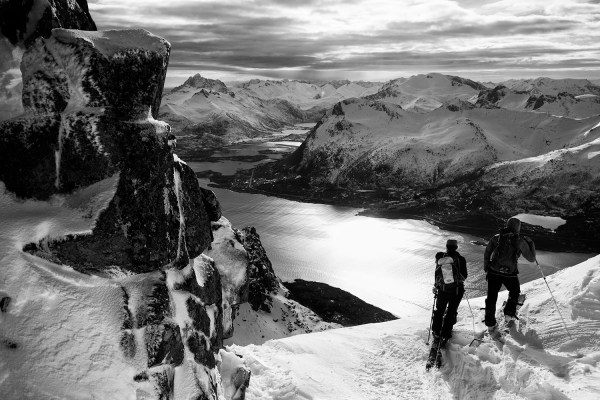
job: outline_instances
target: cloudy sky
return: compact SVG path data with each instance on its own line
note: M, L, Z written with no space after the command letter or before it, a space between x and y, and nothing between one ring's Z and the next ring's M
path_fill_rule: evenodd
M497 1L473 0L273 0L88 0L92 16L101 30L141 27L167 39L173 45L166 86L174 86L195 73L224 80L244 80L256 77L310 79L386 80L420 73L435 72L450 73L474 79L497 81L506 79L544 76L600 79L600 0L505 0Z

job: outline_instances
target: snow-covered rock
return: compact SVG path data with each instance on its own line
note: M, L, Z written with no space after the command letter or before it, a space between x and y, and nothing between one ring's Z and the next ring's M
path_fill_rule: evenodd
M89 13L87 0L68 1L64 0L34 0L29 2L9 1L3 1L0 5L0 24L2 28L0 35L0 121L14 117L22 113L23 109L21 102L21 74L20 65L23 53L38 37L48 37L53 28L64 28L96 31L96 26Z
M109 184L95 190L84 189L66 197L54 197L52 201L18 201L1 184L0 213L3 223L0 233L0 258L11 267L2 274L1 296L5 305L0 317L0 391L6 399L29 398L135 398L156 399L165 398L184 399L191 398L224 399L222 382L231 380L246 370L240 365L233 371L220 371L218 365L225 355L222 350L223 326L232 324L224 310L230 309L246 296L243 281L240 287L231 286L244 280L248 261L218 270L216 261L205 255L198 256L179 270L175 268L136 274L114 267L101 273L80 273L65 265L61 265L22 252L21 248L31 240L36 241L48 235L60 236L90 230L95 221L90 216L100 203L114 192ZM230 247L211 252L216 259L231 259ZM234 256L242 259L245 255L242 248Z
M485 89L485 86L477 82L456 76L452 76L434 73L411 76L407 79L402 78L390 81L383 85L380 91L370 96L367 96L368 99L399 105L404 109L415 112L427 112L438 108L447 102L456 99L467 101L475 99L481 90Z
M253 227L248 227L236 232L236 239L241 242L248 255L248 267L247 271L248 287L248 297L246 303L242 303L232 308L233 315L232 334L228 336L226 343L243 345L263 343L272 339L277 339L294 335L339 328L341 324L326 322L310 309L289 298L289 292L275 274L270 261L260 240L260 236ZM234 239L228 240L235 243Z
M600 115L600 99L599 95L600 87L594 85L587 81L585 85L571 85L567 84L570 80L559 80L547 82L547 85L542 85L546 80L539 79L528 83L521 82L517 85L514 81L511 88L501 85L480 92L477 102L477 106L490 108L497 107L518 111L528 111L543 112L548 114L573 118L585 118Z
M2 277L2 316L0 322L0 392L7 398L50 398L225 399L221 378L235 382L235 396L242 397L249 373L242 366L222 376L218 368L225 330L230 334L232 308L247 298L247 255L241 243L235 248L220 245L221 233L218 229L209 255L202 254L213 242L212 222L221 219L220 205L212 192L200 187L192 169L174 153L169 124L153 119L158 114L170 49L168 42L143 30L90 32L55 28L48 37L34 38L23 55L23 104L27 113L0 124L0 216L2 220L0 258L10 267Z

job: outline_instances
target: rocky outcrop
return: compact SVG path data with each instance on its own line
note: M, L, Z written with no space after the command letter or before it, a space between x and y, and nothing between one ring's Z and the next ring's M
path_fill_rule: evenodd
M210 91L213 91L227 94L229 92L227 86L221 81L217 79L211 79L203 77L198 73L193 76L189 77L183 84L172 89L171 92L176 92L187 86L191 88L202 89L206 89Z
M78 204L96 210L83 217L91 220L90 231L59 236L51 232L47 238L24 245L24 251L84 273L75 275L84 280L91 276L86 287L93 297L99 287L104 293L92 304L77 305L66 314L79 316L91 307L105 316L107 321L85 328L95 333L92 338L111 336L109 343L79 363L85 372L87 361L98 364L100 358L128 365L128 373L116 369L109 378L128 388L135 387L135 393L121 393L116 397L131 396L147 399L189 398L223 399L222 379L235 380L237 397L242 399L250 374L241 366L229 375L219 373L218 365L224 339L232 330L232 308L247 299L247 278L248 256L241 243L230 245L236 235L227 222L222 222L219 202L211 191L200 187L192 169L173 152L174 145L168 124L157 120L170 52L170 43L144 30L88 31L60 28L63 16L78 28L96 28L80 21L78 10L89 16L85 2L50 1L47 9L44 2L33 2L33 9L51 15L50 22L42 22L36 34L24 34L18 23L11 33L26 45L21 64L23 80L22 101L25 113L0 123L0 177L6 189L21 198L54 199L67 205L74 196ZM75 322L62 318L68 329L80 330L86 324L75 318ZM5 311L10 299L5 297L0 308ZM103 390L86 388L102 397ZM73 298L88 298L85 290ZM119 357L111 349L118 345ZM18 391L19 385L15 383L10 388ZM52 345L35 342L37 347ZM93 202L102 197L101 206ZM84 373L76 379L87 379Z
M208 214L204 207L203 194L191 169L174 156L168 142L169 125L154 119L161 97L170 48L166 41L142 30L98 32L85 32L56 29L49 39L39 38L25 55L23 61L24 80L23 99L28 112L22 117L4 122L1 127L3 131L0 179L19 196L45 198L55 193L62 193L86 186L119 173L118 181L113 199L99 217L91 234L75 235L29 247L28 251L49 251L56 260L80 270L101 270L114 265L137 272L155 270L167 264L185 265L189 259L199 256L212 240Z
M393 314L367 303L348 292L324 283L307 281L301 279L297 279L292 282L285 282L284 285L289 291L289 298L312 310L326 322L336 323L345 326L354 326L363 324L383 322L398 319Z
M249 268L248 272L249 286L249 296L248 301L255 311L261 310L265 312L270 312L272 305L272 296L279 286L279 281L274 272L272 265L260 240L260 236L254 227L245 227L240 233L242 243L249 256Z

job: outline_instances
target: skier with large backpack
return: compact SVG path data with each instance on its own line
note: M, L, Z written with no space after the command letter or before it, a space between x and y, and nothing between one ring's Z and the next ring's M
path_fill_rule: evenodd
M436 253L435 283L433 291L436 296L435 310L433 316L431 331L434 338L434 344L440 343L442 348L445 343L452 335L452 329L457 320L457 311L465 291L464 286L464 282L467 276L466 259L457 251L458 247L457 240L451 239L446 242L446 252L440 252Z
M530 263L536 260L535 245L529 237L520 235L521 221L514 217L508 219L504 228L489 241L484 254L484 270L488 284L487 297L485 301L485 322L491 337L499 337L500 334L495 316L497 297L502 285L508 290L509 294L504 310L505 322L510 323L517 318L516 313L520 292L520 283L518 277L518 259L522 254Z

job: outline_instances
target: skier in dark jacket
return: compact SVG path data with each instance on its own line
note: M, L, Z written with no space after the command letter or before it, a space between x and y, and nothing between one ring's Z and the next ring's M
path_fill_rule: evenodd
M433 291L437 296L434 314L433 313L432 330L434 338L434 343L441 340L443 345L452 335L452 329L457 320L457 311L465 291L464 286L464 281L467 277L466 259L457 251L458 245L457 240L449 239L446 245L446 252L438 252L435 257L436 261L435 285ZM458 282L448 286L444 284L444 280L439 263L441 259L445 259L451 257L456 268Z
M497 296L503 284L509 292L509 296L503 311L507 322L516 319L516 311L520 290L520 283L518 277L518 259L522 254L530 263L536 260L535 245L529 237L520 235L521 221L514 217L507 220L506 227L493 237L487 245L484 255L484 269L488 286L485 311L485 323L491 335L495 336L499 332L495 316Z

